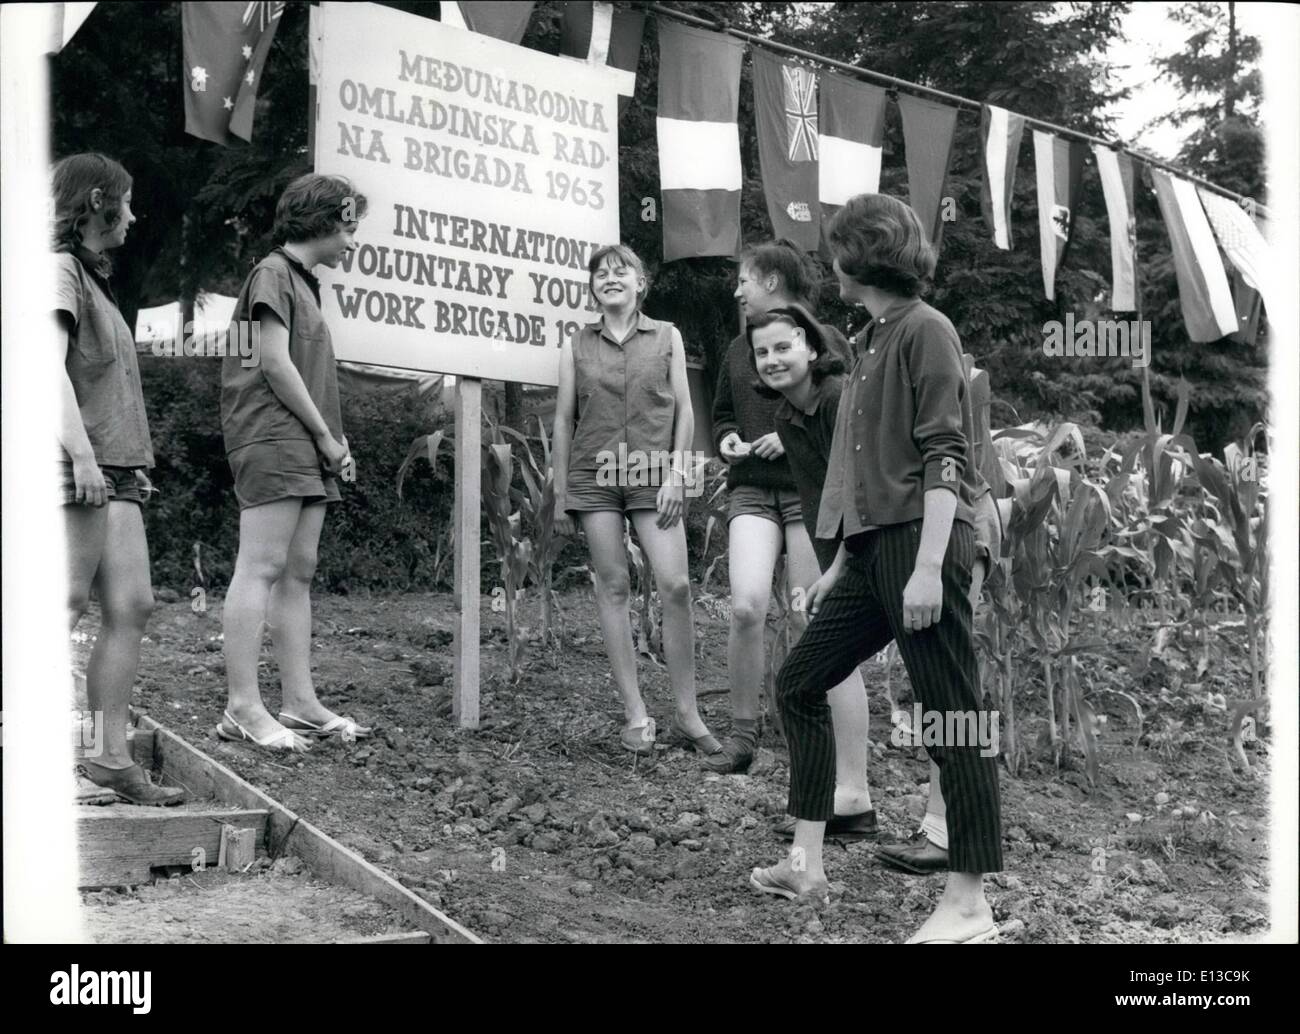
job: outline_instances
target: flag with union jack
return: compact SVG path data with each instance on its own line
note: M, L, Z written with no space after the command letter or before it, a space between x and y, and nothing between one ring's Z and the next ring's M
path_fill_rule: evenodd
M753 53L755 103L761 174L774 236L789 239L804 250L813 251L818 248L821 222L818 183L819 154L817 77L812 71L765 50L755 49Z
M230 0L226 2L188 2L181 5L184 70L184 91L187 133L228 146L251 139L258 90L269 51L285 7L283 0Z
M815 74L802 66L782 66L784 85L784 100L789 143L788 155L791 162L814 162L818 160L818 115L816 89L817 81Z

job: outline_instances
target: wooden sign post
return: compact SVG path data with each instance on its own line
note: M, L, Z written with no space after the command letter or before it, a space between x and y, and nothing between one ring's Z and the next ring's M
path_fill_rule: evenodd
M454 590L457 616L453 636L454 666L453 719L459 728L477 728L479 723L480 627L480 524L482 380L460 377L455 384Z

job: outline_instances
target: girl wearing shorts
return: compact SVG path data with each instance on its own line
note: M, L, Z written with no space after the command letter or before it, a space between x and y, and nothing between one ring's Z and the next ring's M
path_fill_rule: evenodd
M683 745L707 755L721 750L698 713L695 690L693 621L684 524L686 458L693 439L694 424L681 335L671 323L649 319L639 310L648 286L642 263L630 248L618 244L597 249L589 263L589 287L603 315L583 328L562 346L553 447L553 466L558 531L571 534L579 521L591 552L600 624L626 720L619 739L624 748L642 755L653 752L657 728L640 695L628 611L630 583L623 528L628 517L651 565L663 608L663 649L676 702L672 731Z
M339 502L338 477L353 464L342 430L336 368L330 334L321 314L319 283L310 270L319 263L335 269L344 255L355 249L356 221L365 214L366 200L343 177L309 174L291 182L277 204L275 238L284 242L254 268L238 295L231 332L245 334L257 344L250 359L234 353L223 358L221 411L223 434L240 510L239 550L223 613L224 643L230 703L216 731L219 737L277 750L306 752L308 737L339 736L348 741L371 732L349 717L333 714L317 699L310 669L311 608L310 589L327 502ZM282 686L282 711L274 718L262 702L257 675L264 620L269 627Z
M774 424L780 396L759 394L748 335L741 333L730 343L719 377L713 413L715 442L721 456L730 464L728 521L731 606L728 657L733 728L721 754L705 759L705 765L718 772L742 772L750 765L759 737L759 710L765 660L764 633L776 561L784 549L790 602L796 599L793 589L810 587L820 572L791 465ZM835 716L837 786L835 796L838 835L856 838L876 835L876 820L866 780L869 715L864 687L859 676L836 688L829 697ZM806 257L791 242L780 240L749 247L741 257L736 294L749 320L773 308L805 304L817 294L815 271ZM832 328L822 328L822 335L842 357L848 354L847 342Z
M55 295L54 310L64 351L60 432L63 517L67 543L70 631L86 611L93 586L102 608L101 628L85 672L89 709L101 717L104 736L100 757L79 762L85 777L138 805L172 805L184 799L183 790L153 786L144 770L132 760L126 738L129 698L138 669L141 640L153 606L148 548L141 508L150 485L145 470L154 463L133 337L119 310L108 279L110 268L105 252L122 245L135 218L131 208L132 178L120 164L96 153L67 156L53 167Z

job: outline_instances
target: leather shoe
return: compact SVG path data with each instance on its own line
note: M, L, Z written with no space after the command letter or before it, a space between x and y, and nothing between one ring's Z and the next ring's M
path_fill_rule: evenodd
M947 870L949 858L948 851L933 844L923 832L919 831L908 841L886 845L877 852L878 859L887 866L910 874L924 875Z
M123 769L113 769L83 759L78 768L82 775L94 784L109 789L131 804L147 806L167 806L179 804L185 799L185 791L180 788L154 786L140 765L134 764Z
M874 838L880 834L875 809L871 809L865 812L849 815L835 815L827 822L824 836L828 839L837 839L847 841L857 841ZM779 838L786 840L793 840L796 819L788 815L775 825L774 829Z

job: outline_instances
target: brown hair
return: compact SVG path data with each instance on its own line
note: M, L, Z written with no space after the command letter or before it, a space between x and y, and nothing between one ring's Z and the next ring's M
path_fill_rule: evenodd
M820 383L825 377L843 373L846 368L842 357L838 355L820 326L807 309L799 304L786 307L778 307L757 315L747 322L746 335L749 343L748 356L750 364L757 375L753 387L760 396L767 398L781 398L782 394L764 383L758 375L757 365L753 351L753 331L778 323L803 330L808 347L817 352L817 357L812 363L810 369L814 384Z
M367 213L367 200L346 177L311 173L298 177L285 189L276 206L273 236L276 241L303 242L329 236L337 231L341 225L357 221Z
M832 218L827 234L829 246L843 273L862 285L877 287L894 295L919 296L928 285L936 267L936 256L918 216L910 206L895 198L880 194L861 194L850 199Z
M589 288L594 298L594 276L608 258L612 257L617 263L634 269L644 280L644 286L637 296L638 309L649 290L649 277L641 260L633 250L623 243L599 246L593 253L588 263L589 281Z
M52 245L56 251L72 251L83 244L83 228L93 214L91 195L96 188L103 192L105 206L103 211L108 227L115 227L121 217L122 198L132 189L132 178L122 165L100 153L82 153L68 156L55 163L50 174L54 208L54 223L52 229Z
M794 298L811 305L815 304L820 290L820 276L811 259L803 254L796 244L787 239L778 239L748 246L741 252L740 267L748 266L761 276L776 275L780 278L785 292Z

